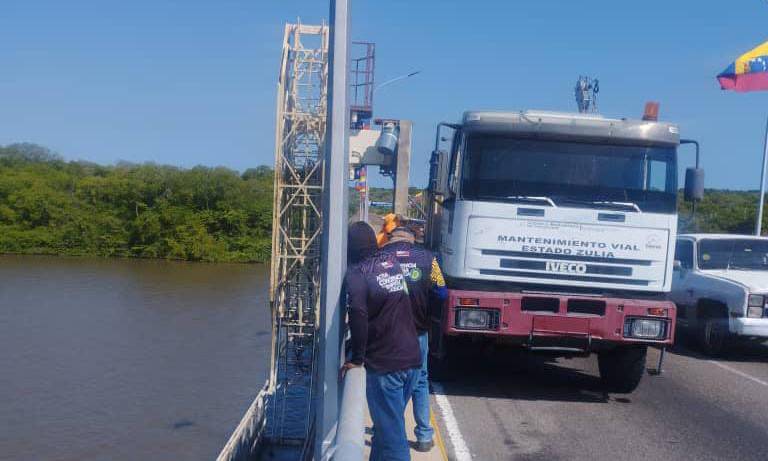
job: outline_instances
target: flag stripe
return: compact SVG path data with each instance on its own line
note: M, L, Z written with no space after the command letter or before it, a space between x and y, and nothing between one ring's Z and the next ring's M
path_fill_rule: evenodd
M753 72L752 68L752 64L756 61L764 60L768 54L768 42L765 42L737 58L735 62L735 69L737 75ZM763 67L762 71L765 71Z
M746 74L726 76L718 76L718 80L723 90L732 90L738 92L745 92L763 90L768 90L768 72L754 72Z

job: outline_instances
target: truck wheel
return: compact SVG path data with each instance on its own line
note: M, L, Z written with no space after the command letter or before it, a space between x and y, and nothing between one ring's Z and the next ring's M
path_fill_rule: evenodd
M700 328L699 337L699 341L703 350L707 355L716 356L721 355L726 349L728 344L729 336L727 320L720 317L712 317L704 319L703 324Z
M598 353L598 366L602 382L610 392L621 393L631 393L637 388L645 371L647 350L647 346L630 346L628 347L618 347L611 350Z

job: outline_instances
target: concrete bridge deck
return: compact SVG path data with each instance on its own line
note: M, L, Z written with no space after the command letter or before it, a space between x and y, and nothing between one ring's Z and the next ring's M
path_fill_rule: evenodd
M448 461L447 450L444 443L440 427L435 417L435 413L434 409L435 405L433 397L432 425L435 430L434 446L430 452L424 453L411 449L411 453L412 461ZM409 401L405 414L406 420L406 430L408 435L409 443L414 443L415 439L414 435L415 421L413 417L412 405ZM370 453L372 429L372 423L367 408L367 403L365 414L366 419L365 438L365 459L368 459Z
M765 460L768 448L768 348L765 344L740 346L723 357L712 359L701 355L692 343L681 341L668 354L662 376L645 376L639 388L633 394L612 394L602 390L595 358L552 359L520 353L497 357L485 357L457 363L462 371L457 379L439 384L441 395L432 396L447 400L451 413L448 417L436 408L449 459L458 461L475 460L587 460L596 461L665 459L672 460ZM647 366L654 367L658 352L650 349Z

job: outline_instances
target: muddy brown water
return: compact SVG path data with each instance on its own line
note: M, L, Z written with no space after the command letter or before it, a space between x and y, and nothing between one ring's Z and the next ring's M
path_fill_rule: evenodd
M270 337L267 267L260 265L202 264L160 261L19 256L0 256L0 460L213 460L268 375Z

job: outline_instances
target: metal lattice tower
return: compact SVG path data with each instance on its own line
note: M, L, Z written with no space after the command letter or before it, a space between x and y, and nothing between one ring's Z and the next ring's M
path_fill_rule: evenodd
M326 128L328 57L328 27L297 24L286 24L277 94L277 106L274 199L270 298L273 317L272 364L269 386L271 400L267 407L267 437L272 444L303 446L310 441L315 370L320 282L320 235L322 227L323 147Z

